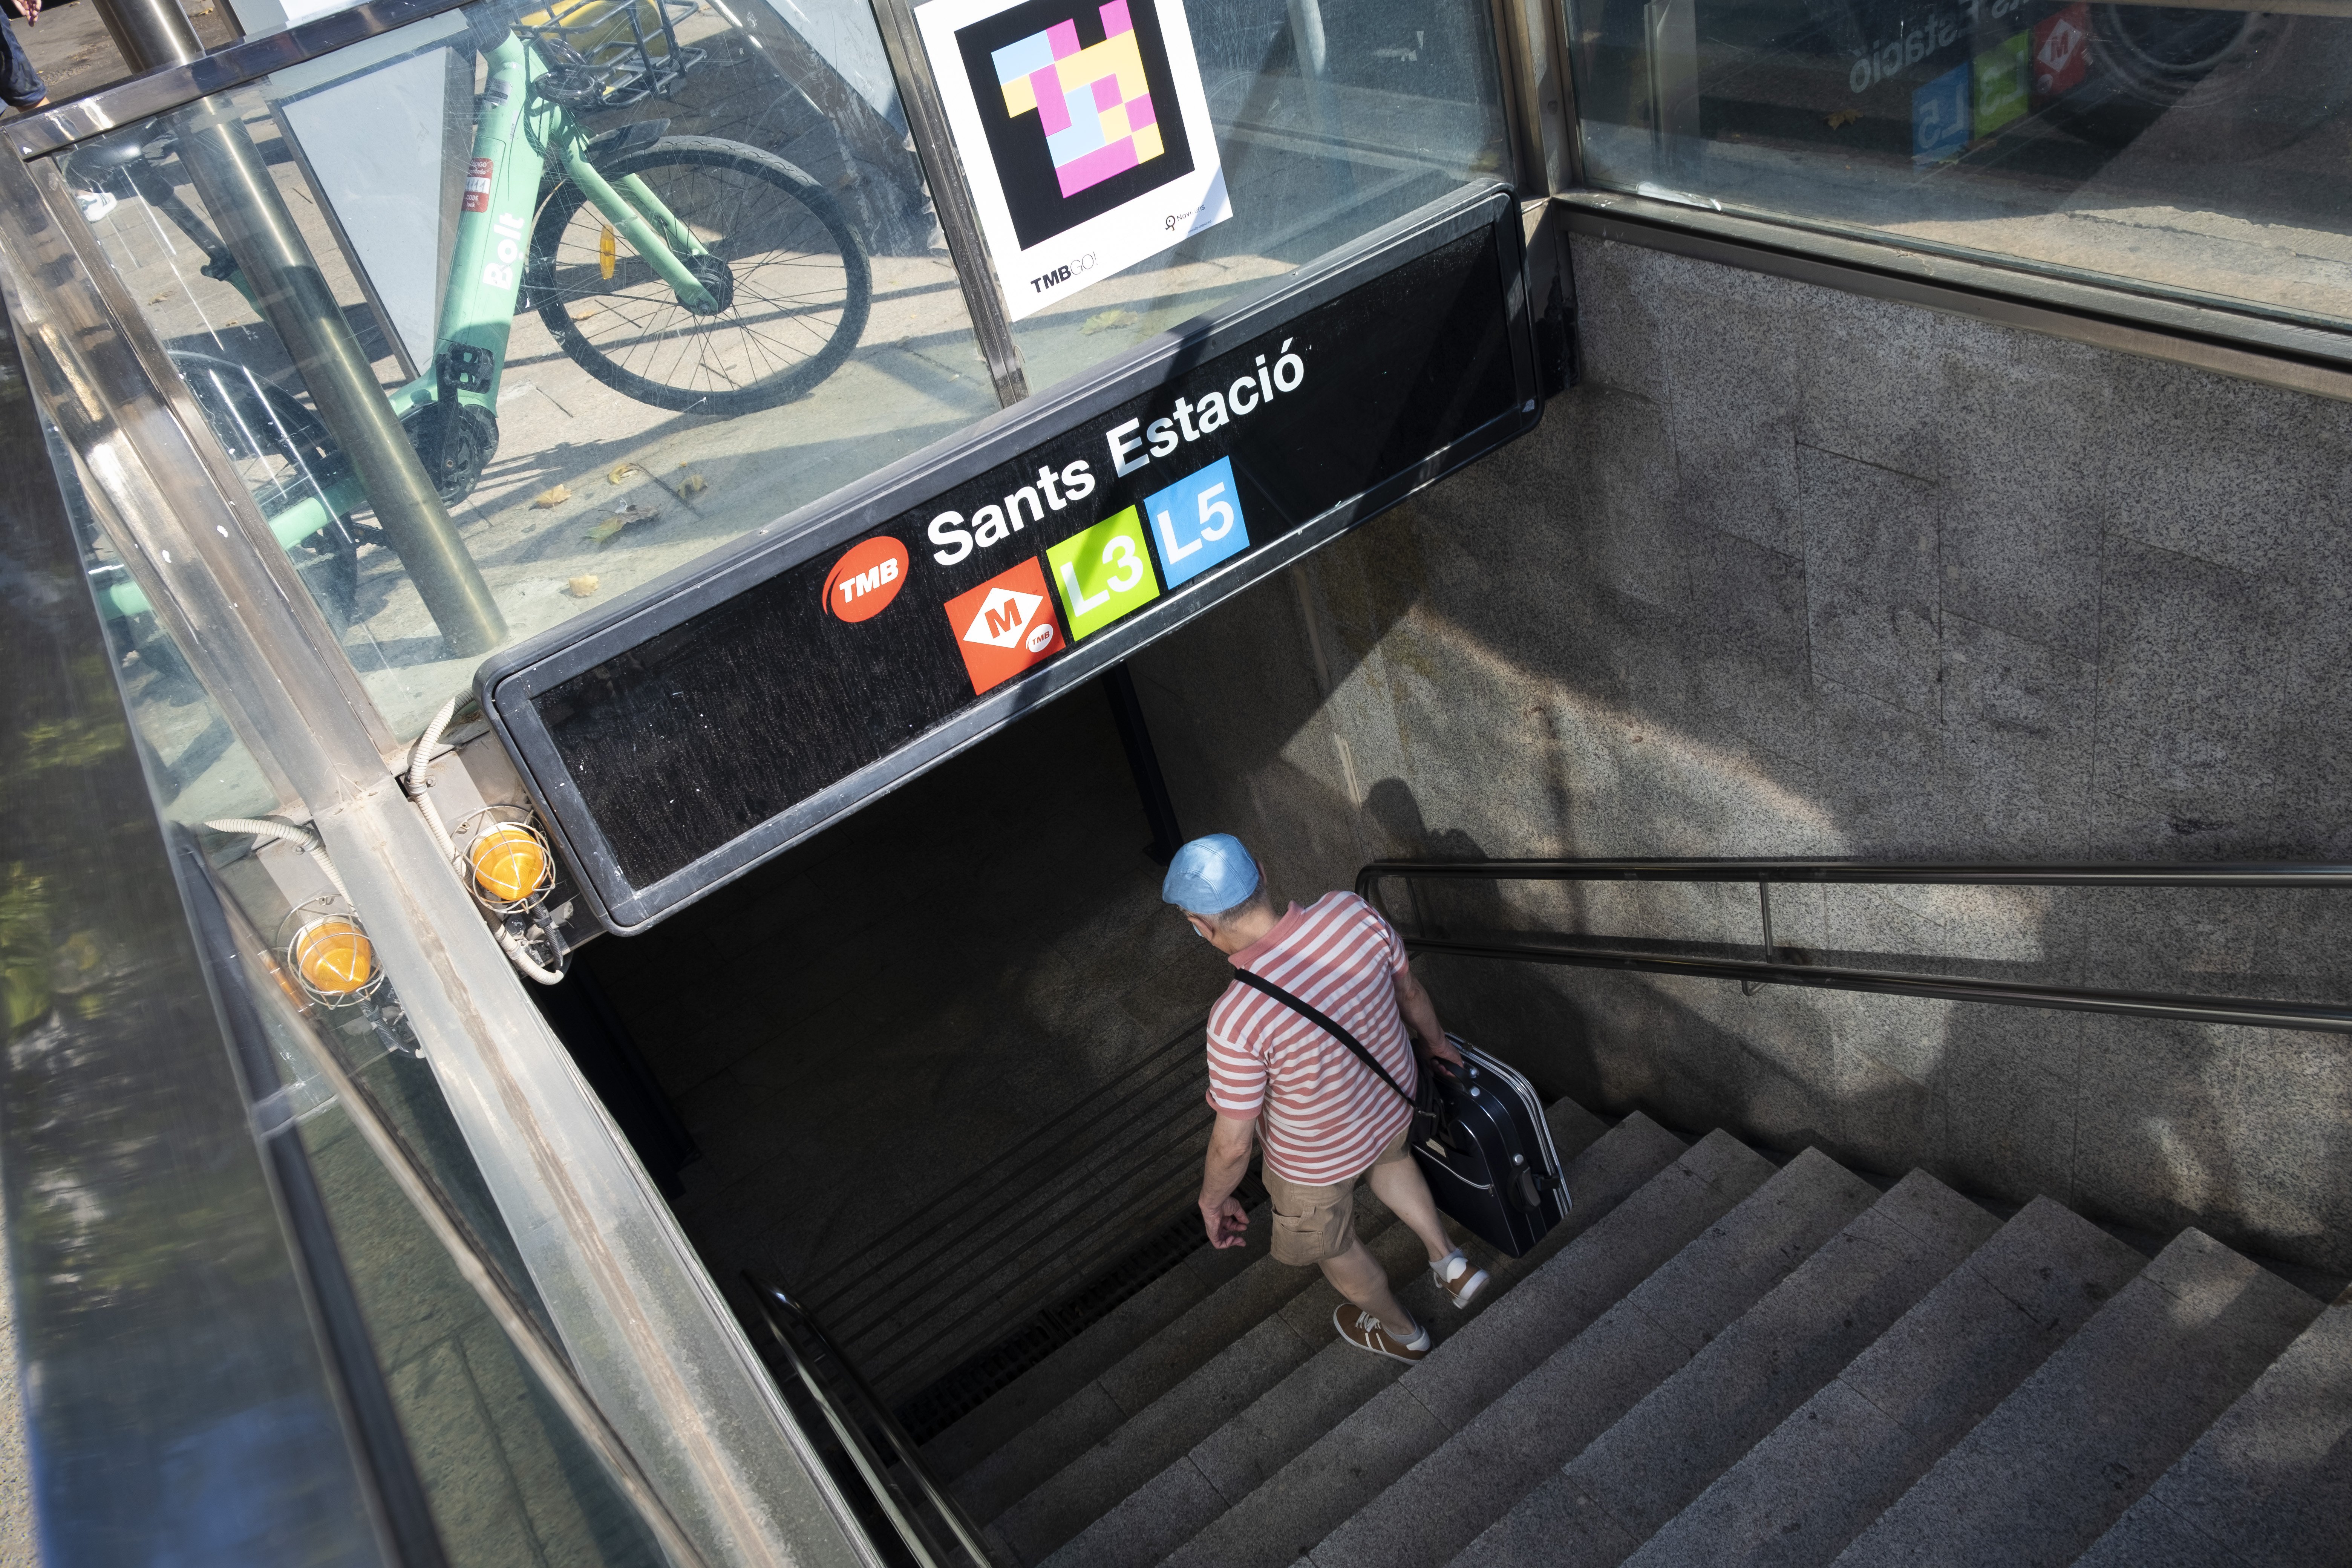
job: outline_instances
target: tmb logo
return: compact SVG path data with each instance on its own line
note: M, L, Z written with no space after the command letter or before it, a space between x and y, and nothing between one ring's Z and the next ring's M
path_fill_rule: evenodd
M827 610L839 620L850 623L863 622L877 615L891 603L906 581L908 557L905 545L894 537L876 536L859 542L842 556L825 579L824 594Z
M977 695L982 694L1046 658L1066 646L1059 625L1053 613L1042 565L1033 556L964 594L948 601L944 610Z

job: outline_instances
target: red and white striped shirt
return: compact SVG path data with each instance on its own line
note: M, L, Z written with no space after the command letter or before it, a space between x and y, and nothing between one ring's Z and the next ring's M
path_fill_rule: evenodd
M1209 1103L1220 1115L1258 1118L1267 1166L1293 1182L1331 1185L1360 1174L1409 1121L1412 1109L1328 1031L1272 997L1234 981L1214 1005L1208 1022ZM1263 939L1230 957L1231 963L1273 982L1347 1028L1408 1094L1418 1088L1414 1053L1396 1000L1394 980L1408 968L1407 952L1389 922L1352 892L1331 892L1302 910L1295 902Z

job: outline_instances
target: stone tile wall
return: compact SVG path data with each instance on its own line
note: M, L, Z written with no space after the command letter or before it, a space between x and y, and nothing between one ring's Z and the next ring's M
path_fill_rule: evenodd
M2000 860L2345 858L2352 850L2342 755L2352 734L2344 489L2352 483L2352 405L1639 248L1580 240L1574 254L1585 384L1551 405L1539 430L1136 660L1184 825L1249 836L1289 890L1311 896L1383 854L1837 856ZM2100 1216L2159 1230L2192 1221L2236 1242L2335 1271L2352 1270L2352 1041L2335 1036L2225 1028L1626 976L1430 961L1424 967L1449 1021L1503 1047L1548 1088L1897 1171L1919 1164L1972 1191L2020 1201L2042 1192ZM1916 889L1783 891L1773 910L1780 939L1850 962L2129 986L2352 999L2352 895ZM1467 889L1404 907L1444 924L1632 931L1731 944L1758 940L1752 891L1622 887Z

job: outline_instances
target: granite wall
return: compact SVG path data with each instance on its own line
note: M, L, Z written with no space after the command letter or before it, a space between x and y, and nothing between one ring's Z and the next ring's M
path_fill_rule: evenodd
M1573 252L1584 379L1528 437L1146 653L1135 664L1186 829L1242 832L1293 893L1346 885L1372 856L1830 856L2003 859L2345 858L2352 849L2340 759L2352 727L2344 499L2352 473L2352 405L1645 249L1580 240ZM2013 1201L2044 1193L2104 1219L2161 1232L2189 1222L2283 1259L2352 1272L2352 1042L2340 1036L2216 1027L1592 973L1434 959L1423 965L1451 1026L1502 1047L1548 1089L1790 1149L1808 1143L1883 1173L1920 1165L1974 1192ZM2352 998L2352 894L1917 889L1783 891L1773 905L1778 936L1829 962L2228 994ZM1754 952L1752 889L1477 888L1399 908L1447 928L1645 933Z

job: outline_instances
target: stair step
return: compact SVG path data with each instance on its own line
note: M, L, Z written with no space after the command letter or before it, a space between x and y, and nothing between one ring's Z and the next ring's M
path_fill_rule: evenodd
M1269 1541L1312 1543L1445 1439L1448 1435L1647 1276L1680 1247L1769 1178L1771 1166L1725 1133L1715 1133L1690 1150L1643 1117L1635 1116L1591 1152L1586 1164L1612 1162L1611 1183L1629 1191L1479 1316L1447 1337L1422 1364L1406 1369L1234 1507L1232 1524L1220 1522L1197 1545L1204 1552L1234 1531L1265 1531ZM1598 1168L1571 1173L1580 1215L1594 1208Z
M1095 1564L1152 1563L1255 1483L1247 1478L1295 1453L1406 1368L1339 1343L1330 1324L1340 1297L1316 1275L1313 1283L1261 1331L1277 1325L1295 1338L1296 1361L1276 1376L1251 1375L1248 1367L1211 1365L1008 1512L1000 1523L1019 1559L1034 1563L1068 1543L1056 1559ZM1636 1116L1567 1163L1575 1205L1569 1217L1528 1258L1513 1263L1474 1241L1466 1245L1474 1262L1496 1276L1473 1313L1498 1300L1514 1275L1534 1267L1605 1214L1682 1146L1648 1120ZM1447 1314L1462 1321L1429 1279L1419 1238L1399 1225L1372 1245L1408 1309L1443 1329ZM1214 1418L1208 1418L1198 1387L1214 1377ZM1189 1473L1162 1479L1171 1465Z
M1629 1559L1627 1568L1822 1568L2139 1271L2142 1256L2048 1198L2038 1197Z
M1263 1241L1254 1261L1034 1419L951 1482L950 1489L970 1515L992 1520L1155 1400L1230 1348L1319 1280L1319 1275L1276 1263L1263 1251ZM1358 1232L1372 1246L1392 1226L1393 1215L1367 1192L1357 1194Z
M2352 1560L2352 1292L2327 1309L2079 1561L2080 1568L2172 1568L2225 1563L2279 1568L2336 1568Z
M1444 1562L1603 1432L1879 1195L1866 1184L1810 1149L1777 1171L1755 1152L1733 1144L1738 1159L1749 1163L1751 1190L1447 1439L1385 1492L1310 1552L1321 1568L1355 1568L1367 1563L1424 1564ZM1717 1132L1698 1147L1732 1143Z
M1275 1263L1264 1251L1271 1224L1253 1223L1254 1259L1178 1315L1135 1339L1147 1321L1142 1316L1063 1363L1063 1352L1077 1352L1084 1334L934 1441L969 1458L950 1484L952 1493L972 1517L992 1521L1118 1429L1320 1280L1318 1271ZM1547 1109L1547 1122L1564 1162L1590 1146L1607 1131L1603 1122L1564 1098ZM1366 1187L1356 1194L1357 1233L1376 1249L1393 1218ZM1419 1262L1418 1244L1408 1239L1391 1245L1406 1246Z
M1267 1208L1262 1204L1253 1210L1245 1247L1223 1249L1198 1247L1182 1260L923 1446L922 1454L934 1477L950 1482L1009 1443L1017 1434L1074 1394L1266 1254L1270 1232Z
M1203 1440L1246 1416L1253 1405L1314 1363L1331 1337L1330 1317L1341 1299L1316 1271L1304 1271L1308 1283L1289 1301L1012 1506L995 1522L1021 1563L1040 1563ZM1367 1245L1399 1289L1426 1263L1420 1238L1402 1224L1390 1224Z
M2000 1227L1990 1215L1927 1173L1914 1171L1830 1239L1565 1467L1530 1492L1456 1561L1484 1568L1615 1568L1793 1411L1812 1396Z
M2321 1302L2198 1230L2186 1230L1834 1560L1843 1568L2005 1563L2025 1568L2060 1568L2085 1552L2321 1312Z

